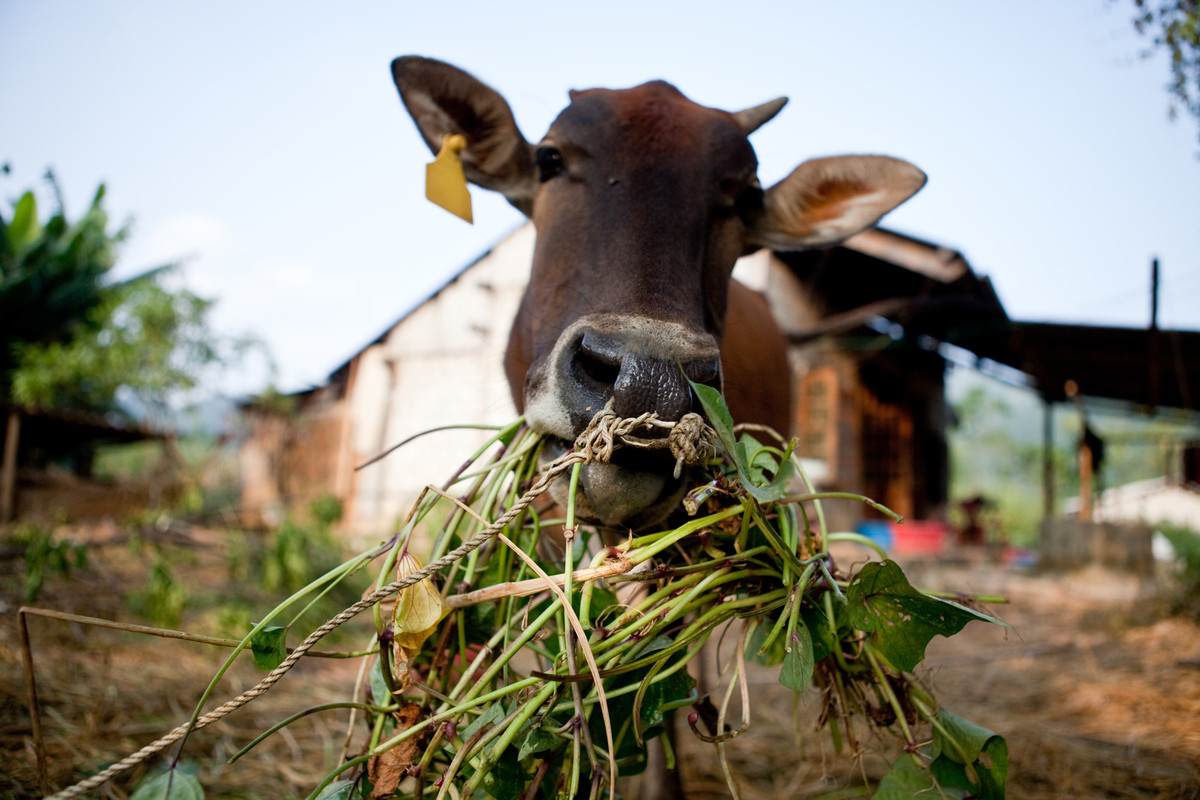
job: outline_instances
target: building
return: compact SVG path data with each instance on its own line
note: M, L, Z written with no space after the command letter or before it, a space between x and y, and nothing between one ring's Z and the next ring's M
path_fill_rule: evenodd
M828 489L867 493L908 517L935 517L943 513L948 487L943 345L967 334L989 334L1009 322L987 279L976 276L960 253L893 232L876 228L833 248L795 253L761 251L740 260L734 276L765 295L792 344L791 360L796 390L795 431L812 478ZM504 425L516 416L502 366L509 328L525 286L534 243L533 228L525 224L339 366L325 384L294 396L291 411L247 406L252 429L243 449L243 507L251 522L275 523L286 509L300 509L321 495L333 494L345 504L344 529L360 533L385 534L393 528L426 483L443 481L488 437L485 430L446 430L421 437L361 471L353 467L420 432L455 424ZM827 509L832 525L845 528L865 514L855 503Z

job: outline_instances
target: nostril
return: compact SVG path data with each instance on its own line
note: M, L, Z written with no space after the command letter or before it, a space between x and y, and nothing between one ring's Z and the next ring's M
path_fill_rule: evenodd
M619 375L620 367L619 363L615 364L581 351L575 356L574 367L577 379L584 383L590 384L599 389L610 389L615 383Z
M706 359L698 359L687 362L682 365L685 374L693 383L709 385L719 389L721 381L720 363L719 358L708 358Z
M622 349L620 343L612 339L590 332L584 334L574 356L573 367L577 379L602 391L611 390L619 377L622 360Z

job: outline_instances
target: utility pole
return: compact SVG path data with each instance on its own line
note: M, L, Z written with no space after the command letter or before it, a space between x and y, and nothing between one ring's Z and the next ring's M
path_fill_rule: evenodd
M1148 389L1148 399L1151 407L1157 407L1159 400L1160 376L1160 337L1158 327L1158 306L1160 277L1159 260L1154 258L1151 265L1151 314L1147 345Z

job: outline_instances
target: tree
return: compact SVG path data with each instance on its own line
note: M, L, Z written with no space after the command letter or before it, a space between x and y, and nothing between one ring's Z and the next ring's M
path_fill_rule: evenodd
M128 224L110 233L103 203L106 188L101 184L88 210L75 223L68 223L54 174L47 171L47 180L57 201L57 211L43 223L39 221L36 196L29 190L19 198L8 221L0 216L0 384L0 400L26 407L111 413L122 411L121 392L133 396L140 411L152 413L163 424L170 397L195 387L206 369L237 357L251 342L220 337L207 324L212 302L181 288L169 288L165 283L174 265L155 268L123 281L109 280L121 244L128 235Z
M1133 21L1137 33L1151 38L1156 49L1165 47L1170 59L1171 81L1167 87L1172 100L1171 115L1176 116L1178 107L1200 121L1200 0L1134 0L1138 12Z

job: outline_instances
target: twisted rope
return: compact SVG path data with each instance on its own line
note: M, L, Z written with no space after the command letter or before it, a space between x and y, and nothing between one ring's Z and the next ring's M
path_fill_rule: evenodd
M516 503L475 537L414 573L380 588L348 607L313 631L291 654L252 688L190 722L178 726L158 739L93 776L50 796L47 800L68 800L100 786L122 772L156 754L189 733L219 720L263 694L282 678L302 657L326 635L358 614L390 596L433 575L481 546L502 530L547 489L553 480L576 464L607 463L616 449L622 445L652 449L666 448L676 457L676 478L683 464L700 464L715 455L716 434L698 414L687 414L679 422L663 421L651 412L635 418L620 418L612 410L612 401L594 417L576 441L574 449L559 457ZM642 427L669 429L668 438L639 438L632 434Z

